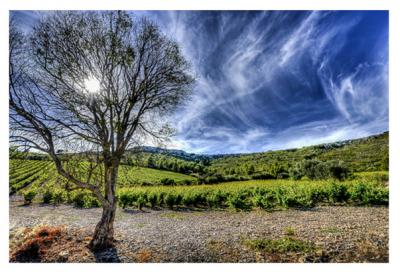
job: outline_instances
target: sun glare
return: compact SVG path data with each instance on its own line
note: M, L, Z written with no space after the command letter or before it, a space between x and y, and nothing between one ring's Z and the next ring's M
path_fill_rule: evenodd
M100 88L100 81L93 77L90 77L84 81L85 89L90 93L95 93L99 92Z

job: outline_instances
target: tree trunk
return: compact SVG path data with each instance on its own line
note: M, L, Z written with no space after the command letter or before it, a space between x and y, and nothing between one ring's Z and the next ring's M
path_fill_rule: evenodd
M113 246L114 238L114 223L116 208L116 203L113 203L113 205L107 206L103 206L103 210L101 219L96 226L93 237L90 243L90 247L95 251L104 249L109 248Z
M96 226L95 230L90 246L94 251L105 249L113 246L114 236L114 222L117 205L116 197L115 195L119 164L119 160L114 160L105 163L105 173L104 177L105 189L105 197L108 203L102 203L103 211L102 216L100 222Z

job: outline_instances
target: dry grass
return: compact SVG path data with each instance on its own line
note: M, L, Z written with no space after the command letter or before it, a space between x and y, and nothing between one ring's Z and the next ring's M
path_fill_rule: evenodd
M138 262L143 263L149 262L152 258L152 254L151 251L150 251L146 249L142 249L136 254L136 258Z

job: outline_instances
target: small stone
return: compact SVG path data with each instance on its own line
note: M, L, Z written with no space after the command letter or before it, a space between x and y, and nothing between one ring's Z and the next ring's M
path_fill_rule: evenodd
M69 256L69 251L67 250L63 250L65 251L61 251L58 255L58 261L61 262L65 262L67 261Z

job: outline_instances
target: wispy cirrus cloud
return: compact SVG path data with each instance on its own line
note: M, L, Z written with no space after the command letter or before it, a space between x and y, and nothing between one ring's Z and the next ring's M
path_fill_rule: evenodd
M164 32L180 44L184 55L192 64L196 82L191 99L184 104L171 119L178 132L171 142L170 147L180 148L190 152L213 153L231 153L252 152L294 147L365 136L388 130L388 13L384 11L131 11L134 16L147 16L157 22ZM20 12L19 17L29 27L38 13Z
M294 147L365 136L383 131L388 129L387 12L347 12L331 11L289 12L170 12L166 24L172 21L171 35L175 36L194 65L198 83L192 100L187 107L177 115L179 135L175 139L186 140L186 150L209 153L225 153L248 152ZM375 24L371 32L371 19ZM174 34L173 29L178 29L178 34ZM365 48L366 44L375 50ZM254 135L253 131L263 131ZM194 25L189 22L199 22Z

